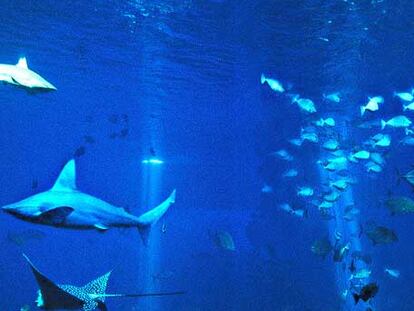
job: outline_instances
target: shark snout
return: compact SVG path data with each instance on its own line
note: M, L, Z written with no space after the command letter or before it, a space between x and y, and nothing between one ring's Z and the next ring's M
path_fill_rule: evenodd
M18 208L13 204L9 204L11 205L6 205L1 207L2 210L8 213L13 214L17 214Z
M2 206L1 209L6 211L10 211L15 209L16 208L12 205L4 205L6 206Z

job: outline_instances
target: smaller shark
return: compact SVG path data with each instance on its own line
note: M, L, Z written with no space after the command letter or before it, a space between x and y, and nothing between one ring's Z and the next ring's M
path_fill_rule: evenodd
M175 189L166 200L156 207L146 212L138 217L129 213L124 209L113 205L91 195L79 191L76 186L76 173L75 162L72 158L64 167L54 185L50 190L33 195L18 202L1 207L6 212L18 218L29 222L57 227L77 229L95 229L103 232L112 227L133 227L137 228L145 245L147 245L151 228L166 212L171 205L175 203L176 191Z
M47 81L38 74L28 68L27 61L25 57L21 57L16 65L4 64L0 64L0 81L11 84L16 86L25 88L30 91L53 91L58 89L53 85Z
M102 311L108 311L105 302L105 298L122 297L134 297L136 298L154 296L163 296L180 295L186 293L182 291L153 293L137 294L107 294L106 291L108 281L112 271L110 271L85 285L80 287L72 285L60 285L56 284L40 272L33 264L27 256L23 254L24 257L30 266L39 286L38 295L36 301L37 307L47 310L77 310L90 311L98 309Z

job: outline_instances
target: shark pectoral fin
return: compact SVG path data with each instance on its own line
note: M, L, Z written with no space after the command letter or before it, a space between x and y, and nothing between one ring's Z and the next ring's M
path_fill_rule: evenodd
M42 213L38 216L41 221L52 224L59 225L57 224L62 224L65 220L74 210L72 207L64 206L60 207L59 207L51 209Z
M27 61L25 57L21 57L20 59L19 57L18 64L17 62L16 66L21 68L28 69Z
M94 227L98 230L102 232L108 230L109 228L109 227L102 224L101 224L97 223L99 224L94 224Z

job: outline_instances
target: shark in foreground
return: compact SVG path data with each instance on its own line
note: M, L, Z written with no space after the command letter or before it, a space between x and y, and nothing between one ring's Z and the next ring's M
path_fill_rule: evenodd
M24 257L30 266L39 286L38 295L36 301L38 307L47 310L77 310L90 311L98 309L102 311L106 311L105 298L126 297L134 297L136 298L154 296L166 296L183 294L186 293L182 291L138 294L107 294L106 291L108 281L112 271L110 271L85 285L80 287L71 285L60 285L56 284L40 272L33 264L27 256L23 254Z
M137 228L145 245L147 245L151 228L166 212L171 205L175 202L176 191L174 190L166 200L156 207L150 210L138 217L129 213L124 209L110 204L100 199L82 192L77 189L76 184L76 173L75 162L72 158L64 167L55 183L51 189L34 195L15 203L7 205L2 207L3 210L12 215L23 220L35 223L58 227L77 229L95 229L102 232L107 230L112 227L133 227Z
M56 87L47 81L38 74L28 68L27 61L25 57L21 57L16 65L4 64L0 64L0 81L11 84L16 86L25 88L31 91L52 91L56 90Z

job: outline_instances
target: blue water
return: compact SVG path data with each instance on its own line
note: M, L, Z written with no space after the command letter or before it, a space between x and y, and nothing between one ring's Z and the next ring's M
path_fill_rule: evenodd
M114 229L104 232L67 230L27 223L3 213L1 217L0 250L0 310L19 310L24 304L35 310L37 284L21 253L27 254L40 270L57 283L81 285L113 269L107 293L127 293L185 290L185 296L137 299L107 299L108 310L140 310L219 311L226 310L319 311L354 310L352 304L341 299L338 286L342 264L315 256L309 249L313 241L328 234L333 222L324 220L312 209L307 219L295 218L277 208L278 204L285 201L303 205L295 196L297 185L306 183L318 188L324 179L316 163L321 153L310 143L295 153L295 162L301 173L296 182L287 183L279 177L288 165L269 156L270 152L289 147L285 140L295 137L308 119L287 98L260 84L261 72L276 77L294 92L314 100L321 112L329 111L322 101L322 94L340 90L345 98L333 114L345 124L342 129L351 145L358 145L370 135L352 125L359 117L359 107L370 96L381 94L386 100L377 116L388 118L402 111L392 92L413 87L414 51L412 23L414 12L410 1L285 1L179 0L173 1L17 1L4 2L0 11L1 29L0 63L15 64L20 56L26 56L29 67L58 87L56 92L33 95L12 86L1 86L1 143L0 164L1 206L51 188L64 164L83 146L85 153L76 157L78 188L138 215L159 203L176 187L178 200L154 229L150 245L144 248L136 229ZM395 170L408 171L413 162L412 149L394 144L387 153L385 170L374 177L359 168L354 173L359 182L352 187L352 199L361 211L360 223L374 220L397 231L399 242L389 245L374 246L365 236L361 237L362 248L373 257L371 280L379 283L380 291L371 303L373 311L413 310L414 249L411 245L413 215L390 217L383 203L389 193L413 197L406 182L397 183ZM217 230L225 230L232 235L237 250L229 251L219 247L212 237ZM150 167L141 162L154 153L164 161L163 165ZM393 281L383 273L384 266L401 270L401 277ZM271 185L275 192L270 196L260 192L264 183ZM85 142L85 136L93 137L94 143ZM40 238L35 238L31 230L42 233ZM396 143L401 135L392 132ZM13 234L24 239L16 243Z

